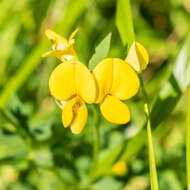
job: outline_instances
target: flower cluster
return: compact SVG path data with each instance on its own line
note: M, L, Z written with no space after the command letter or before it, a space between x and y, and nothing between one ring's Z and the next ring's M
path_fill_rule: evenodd
M128 106L122 101L131 98L138 92L139 86L139 79L136 72L140 72L145 69L148 62L148 54L143 46L136 42L132 46L125 61L118 58L107 58L98 63L92 72L82 63L78 59L77 55L74 49L74 37L77 32L77 29L72 33L68 40L54 32L50 30L46 30L46 36L53 42L52 50L44 54L43 57L50 56L55 56L62 61L52 72L49 79L49 88L52 95L55 99L61 102L62 114L62 120L64 127L70 126L73 133L76 134L80 133L85 126L88 114L88 111L85 103L89 104L94 103L99 104L102 115L110 122L118 124L126 124L130 119L130 112Z

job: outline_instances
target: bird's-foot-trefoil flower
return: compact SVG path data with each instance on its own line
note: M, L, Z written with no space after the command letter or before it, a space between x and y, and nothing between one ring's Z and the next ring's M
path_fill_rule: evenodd
M131 47L125 60L125 61L133 67L135 71L138 71L136 72L140 73L144 70L145 70L149 62L149 58L147 50L139 43L138 42L134 42Z
M51 40L53 44L52 46L52 50L49 51L43 54L42 57L53 56L55 56L63 62L63 61L72 60L77 60L78 58L73 46L74 44L74 38L76 34L78 31L77 29L71 34L68 40L65 38L61 36L53 31L49 29L48 28L45 32L46 36Z
M130 65L124 61L120 59L116 58L107 58L102 61L94 68L93 73L95 77L97 83L98 89L98 95L95 102L100 104L100 108L101 112L105 118L109 121L113 123L119 124L123 124L127 123L130 119L130 112L128 106L120 100L126 100L130 98L136 94L139 88L139 79L136 73Z
M80 62L72 60L73 61L66 61L58 65L53 71L49 79L49 88L52 95L55 99L62 102L62 120L64 127L70 126L73 133L77 134L81 132L84 127L86 123L88 112L85 103L93 103L96 97L96 84L94 79L92 75L86 66Z
M68 40L61 36L50 30L46 30L46 34L49 39L53 42L53 50L50 51L44 54L43 57L50 56L55 56L63 62L57 66L53 71L50 76L49 81L49 87L51 95L55 98L56 102L59 102L59 106L61 107L62 111L62 120L64 127L71 127L71 131L75 134L79 134L85 126L88 114L88 111L85 103L89 103L89 104L94 102L96 97L96 83L94 78L92 74L85 65L78 60L76 53L73 47L74 41L74 37L77 31L77 30L72 33Z

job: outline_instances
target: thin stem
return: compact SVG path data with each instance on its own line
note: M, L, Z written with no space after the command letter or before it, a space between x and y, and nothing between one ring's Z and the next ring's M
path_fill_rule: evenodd
M186 122L187 120L186 127L186 162L187 178L187 184L188 190L190 190L190 86L188 89L188 102L187 111Z
M157 177L156 164L155 160L153 144L152 140L151 123L150 111L148 97L145 89L143 79L142 81L142 77L140 74L141 87L144 100L144 110L146 115L147 121L147 127L148 143L149 159L150 176L151 185L151 189L154 190L158 190L158 181Z
M98 105L93 105L94 107L93 106L94 118L94 136L93 151L93 167L94 169L97 165L98 161L99 148L100 144L100 138L99 129L100 119L99 114Z

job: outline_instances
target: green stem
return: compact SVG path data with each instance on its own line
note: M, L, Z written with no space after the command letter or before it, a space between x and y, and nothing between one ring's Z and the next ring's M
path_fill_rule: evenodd
M145 89L143 79L142 81L142 77L140 74L141 87L144 100L144 110L146 115L147 121L147 127L148 143L149 160L150 176L151 186L151 190L158 190L158 181L157 177L156 164L155 160L153 144L152 140L151 123L150 111L148 97Z
M100 138L99 129L100 119L99 114L98 105L94 105L96 104L92 105L95 107L93 107L94 121L94 136L93 151L93 167L94 169L97 165L98 161L99 148L100 144Z
M187 124L186 129L186 161L187 177L187 184L188 190L190 190L190 86L188 89L188 102L187 111L186 122L187 120L186 126Z

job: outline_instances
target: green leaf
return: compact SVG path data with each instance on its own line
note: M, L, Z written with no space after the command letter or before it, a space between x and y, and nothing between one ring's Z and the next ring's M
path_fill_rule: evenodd
M89 64L88 66L91 71L92 71L99 62L105 58L106 58L107 55L109 51L111 39L111 33L109 33L100 43L97 47L96 46L95 52L91 59L90 58Z
M116 25L120 34L123 44L125 45L127 44L129 48L135 40L135 37L133 23L131 13L130 4L130 0L118 0L117 3L116 20Z
M158 183L157 174L156 165L154 151L152 139L151 126L151 124L149 120L148 120L147 124L147 128L148 142L149 156L149 160L150 174L151 190L158 190Z
M186 162L187 178L187 185L189 189L190 187L190 86L188 89L188 103L187 108L186 123Z

